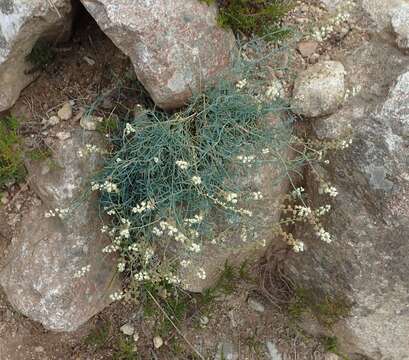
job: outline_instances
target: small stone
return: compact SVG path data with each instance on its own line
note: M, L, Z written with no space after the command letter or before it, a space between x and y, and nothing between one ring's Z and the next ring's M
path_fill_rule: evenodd
M282 360L282 356L278 350L275 344L270 341L267 341L266 344L268 354L271 360Z
M35 352L44 352L44 348L41 346L37 346L34 348Z
M139 339L139 335L136 331L133 335L133 339L136 343Z
M262 313L266 310L265 309L264 305L252 298L251 297L248 301L248 304L250 308L257 312Z
M153 342L155 349L159 349L163 344L163 339L161 337L157 336L155 338L154 336Z
M200 319L200 323L202 326L206 326L209 322L209 318L206 316L202 316Z
M8 198L8 194L6 193L0 193L0 202L3 206L4 205L8 204L9 200Z
M131 336L133 335L135 330L133 326L132 325L127 323L128 324L124 324L120 329L121 332L126 335Z
M56 136L59 140L64 141L70 138L71 136L70 132L60 132L56 133Z
M73 114L72 106L70 102L66 102L58 112L58 116L61 120L66 121L72 118Z
M217 351L214 360L237 360L239 359L238 354L234 346L231 342L222 342L218 344Z
M319 117L332 114L342 105L345 99L345 68L340 62L334 61L324 61L311 66L300 74L296 80L294 86L292 105L293 111L300 115L308 117Z
M302 56L305 57L309 58L310 57L315 53L318 47L318 42L314 41L303 41L299 43L298 42L297 48Z
M96 64L95 60L94 60L91 58L87 56L84 56L83 58L86 63L91 66L94 66Z
M85 115L81 118L80 122L80 126L86 130L91 131L95 131L97 128L98 123L100 123L103 121L103 117L94 116L90 115Z
M46 123L46 124L50 126L54 126L60 123L60 119L59 117L54 115L55 116L51 116Z

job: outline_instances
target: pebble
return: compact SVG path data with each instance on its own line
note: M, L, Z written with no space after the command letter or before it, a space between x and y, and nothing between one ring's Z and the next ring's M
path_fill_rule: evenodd
M84 61L88 63L88 65L93 66L96 64L95 60L94 60L91 58L87 56L85 56L83 57Z
M318 47L318 42L309 40L310 41L303 41L299 43L298 42L297 48L303 57L307 57L308 58L312 56L316 51Z
M35 352L44 352L44 348L41 346L37 346L34 348Z
M72 106L70 102L66 102L57 113L59 118L64 121L70 120L72 118L73 114Z
M209 322L209 318L206 316L202 316L200 319L200 323L202 326L206 326Z
M278 350L275 344L270 341L267 341L266 344L267 349L271 360L282 360L282 356Z
M250 308L257 312L262 313L265 311L265 308L263 304L262 304L256 300L252 298L251 297L248 301L248 304Z
M59 140L64 141L70 138L71 136L72 135L68 132L59 132L55 134L57 135L56 136Z
M155 349L159 349L163 344L163 339L161 337L157 336L153 338L153 342Z
M80 126L86 130L91 131L95 131L97 128L98 123L100 123L103 121L103 117L94 116L90 115L85 115L81 118L80 122Z
M60 119L59 117L54 115L55 116L52 116L48 119L47 124L51 126L54 126L60 123Z
M133 335L135 330L133 326L132 325L127 323L128 324L124 324L120 329L121 332L126 335L131 336Z

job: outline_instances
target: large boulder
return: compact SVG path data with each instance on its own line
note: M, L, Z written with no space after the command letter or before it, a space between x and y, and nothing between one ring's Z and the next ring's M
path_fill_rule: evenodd
M94 18L102 29L111 39L132 61L138 78L150 94L157 105L164 109L172 109L184 105L193 92L219 77L230 65L235 44L234 37L231 31L220 28L217 23L217 11L215 6L208 6L205 2L196 0L81 0L84 5Z
M45 38L50 41L60 41L65 39L70 32L72 20L72 8L70 0L55 0L51 1L37 0L1 0L0 6L0 112L4 111L11 107L17 99L21 90L29 84L34 78L33 74L30 75L30 71L33 66L25 60L30 53L34 46L40 38Z
M103 144L96 133L78 131L74 131L69 139L55 144L56 153L51 158L44 161L29 161L27 165L31 187L40 196L41 202L24 214L19 232L12 241L9 259L0 274L0 281L11 304L29 318L40 322L48 329L59 331L73 331L111 302L109 295L117 290L117 283L115 279L115 266L112 260L102 254L102 249L108 241L101 232L101 224L96 198L80 199L88 179L101 166L101 156L96 154L88 158L78 158L78 151L88 143ZM76 204L79 205L64 216L46 217L45 214L60 208L59 214L65 215L63 210Z
M409 159L407 151L409 144L409 60L394 47L377 43L367 44L352 53L345 61L350 84L362 87L361 93L349 101L349 111L342 112L348 119L343 122L349 131L353 130L353 144L346 150L333 154L325 168L317 169L325 179L335 186L339 193L332 205L333 209L323 226L333 235L333 243L325 244L317 238L314 229L307 225L298 229L297 234L305 243L306 253L292 256L287 263L287 269L300 288L313 289L313 293L332 298L336 304L344 304L343 315L349 311L349 316L338 320L327 335L336 336L343 352L350 356L361 355L377 360L383 359L400 360L409 359L409 284L408 280L409 264L407 254L409 250ZM308 194L315 207L329 201L320 195L319 187L310 176L307 182ZM312 119L315 132L322 138L331 138L333 134Z

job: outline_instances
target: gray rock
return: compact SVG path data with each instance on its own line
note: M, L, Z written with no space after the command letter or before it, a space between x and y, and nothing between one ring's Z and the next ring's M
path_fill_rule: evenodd
M262 313L265 311L265 308L263 304L262 304L256 300L252 298L251 297L248 301L248 304L250 308L257 312Z
M332 61L325 61L311 66L306 70L300 73L294 84L294 90L293 94L292 107L295 112L306 117L318 117L332 114L343 104L345 95L345 71L344 67L340 62Z
M84 129L89 131L93 131L97 130L97 125L103 121L103 117L94 116L90 115L85 115L81 117L80 122L80 126Z
M409 3L405 3L392 9L390 12L391 19L391 23L394 31L397 36L397 43L400 48L405 49L409 49Z
M278 350L275 344L270 341L267 341L266 344L267 352L268 350L269 359L274 360L282 360L282 356L280 352Z
M161 0L81 0L84 5L102 29L111 39L132 61L138 78L150 94L157 105L165 109L177 108L185 104L193 91L197 91L204 85L214 80L230 66L232 52L235 47L234 37L231 31L223 30L216 22L217 11L215 5L209 6L202 1L192 0L175 0L171 1Z
M17 99L21 90L34 80L34 75L29 75L28 71L33 66L26 61L26 57L31 51L38 39L45 37L49 40L55 42L65 40L71 29L71 13L72 9L70 0L54 0L51 5L51 1L37 0L9 0L0 2L0 82L2 85L0 88L0 112L4 111L11 107Z
M222 342L218 344L217 349L216 356L215 354L214 360L238 360L239 358L237 351L234 346L233 343L226 341L227 342Z
M132 336L133 335L135 330L133 325L127 323L122 326L121 325L120 331L124 334L130 336Z
M362 7L366 12L375 24L379 32L383 32L391 30L391 26L390 11L395 8L405 3L406 0L362 0Z
M72 106L70 102L66 102L59 110L57 114L60 119L64 121L70 120L72 117L73 113Z
M115 266L112 260L104 255L101 250L109 242L100 231L101 226L96 197L91 197L83 201L80 206L63 218L55 217L46 218L45 213L51 210L68 208L81 196L89 177L101 166L101 157L94 154L89 158L80 159L77 154L79 149L89 143L103 144L101 140L95 133L85 133L81 131L72 131L72 137L55 145L56 152L51 159L44 161L28 161L26 165L29 175L31 187L43 201L24 214L19 233L12 241L10 248L10 256L0 274L0 282L11 304L19 311L30 318L40 322L48 329L59 331L73 331L111 302L109 295L118 289L118 285L114 278ZM89 266L89 271L84 271L83 277L77 277L78 271Z
M353 356L362 355L375 360L383 359L400 360L408 359L409 317L409 284L407 276L409 269L407 254L409 250L409 167L407 127L409 98L408 73L409 59L391 46L375 42L353 52L345 62L351 77L348 82L362 85L362 93L349 105L350 111L344 113L350 118L345 122L352 124L354 141L349 149L332 154L330 164L323 169L316 169L337 188L339 194L332 203L333 210L326 218L323 225L334 237L332 244L325 244L317 238L313 229L307 226L298 229L296 236L305 241L306 249L304 254L291 257L287 264L289 273L300 287L314 289L314 294L328 294L338 301L343 301L351 314L339 320L332 328L332 336L337 336L341 352ZM310 176L306 176L308 193L315 206L323 202L317 185ZM372 91L372 85L377 85L378 91Z

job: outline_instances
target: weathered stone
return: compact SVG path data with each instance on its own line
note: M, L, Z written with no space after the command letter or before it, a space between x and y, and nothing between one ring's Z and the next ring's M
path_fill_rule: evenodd
M157 105L165 109L177 108L185 104L193 91L197 91L204 85L219 77L230 65L232 52L235 46L234 38L231 31L224 30L218 26L216 19L217 11L215 5L209 6L202 1L192 0L175 0L171 1L163 0L81 0L102 29L111 39L132 61L138 78L150 94Z
M406 255L409 250L409 158L407 154L409 143L407 132L409 93L409 60L391 46L374 42L354 51L345 62L350 78L348 82L363 87L360 95L350 104L351 110L344 113L351 118L345 122L352 124L354 141L349 149L333 154L329 165L319 170L324 178L336 187L339 193L332 205L333 210L324 221L324 226L334 237L332 244L326 244L317 238L314 229L308 225L297 230L297 236L305 242L306 253L292 256L287 263L289 272L300 287L314 289L316 295L325 294L344 303L351 315L341 319L332 326L332 335L336 336L342 352L351 356L362 355L375 360L385 359L402 360L409 358L409 309L408 305L409 291L409 263ZM319 186L307 175L307 190L313 205L318 206L330 201L319 195ZM371 88L377 84L377 92ZM349 114L358 114L354 118Z
M101 157L94 154L89 158L80 159L77 154L79 149L89 143L103 144L95 132L82 134L82 130L72 132L72 137L55 145L56 152L51 159L44 161L27 161L27 166L31 187L43 202L24 215L19 233L12 241L9 259L0 274L0 282L13 306L31 319L41 322L47 329L59 331L73 331L110 303L109 295L117 289L117 284L114 280L115 267L112 261L101 251L108 241L100 231L101 227L96 197L83 200L75 210L64 217L45 217L46 211L69 208L75 201L79 201L88 179L101 165ZM90 265L89 271L84 271L84 276L76 277L81 269Z
M303 41L297 44L297 48L302 56L310 58L308 57L310 57L315 53L318 47L318 43L315 41L310 41L312 40L308 41Z
M120 331L124 334L130 336L132 336L133 335L135 330L133 325L127 323L122 326L121 325Z
M72 9L70 0L54 0L53 2L41 0L9 0L0 2L0 85L0 112L8 109L15 103L22 89L28 85L35 77L29 74L32 65L27 62L26 58L38 40L44 37L52 41L61 41L69 34L71 27L71 13Z
M216 355L215 354L214 360L224 360L222 359L229 360L238 360L239 356L237 351L232 343L228 341L224 342L222 342L218 344Z
M70 102L66 102L59 110L57 114L60 119L64 121L70 120L72 117L73 113L72 106Z
M392 9L390 12L392 26L394 31L397 36L397 43L400 48L405 49L409 49L409 3L405 3Z
M398 7L406 2L406 0L361 0L363 9L365 10L371 19L376 25L378 31L383 33L391 30L391 26L390 11L394 8Z
M333 61L325 61L311 66L299 75L295 82L292 103L292 107L295 112L306 117L316 117L329 115L337 110L344 103L345 89L345 81L344 83L345 71L344 67L341 63Z

